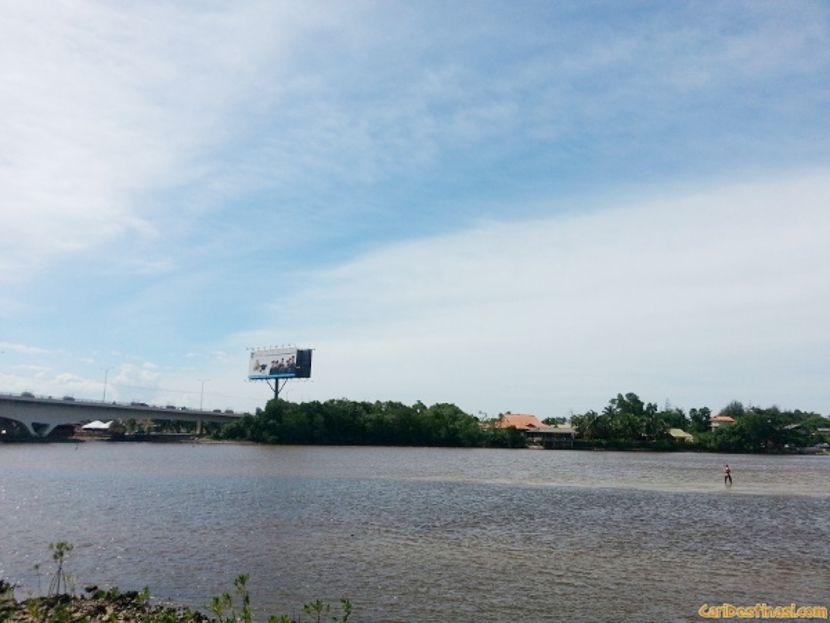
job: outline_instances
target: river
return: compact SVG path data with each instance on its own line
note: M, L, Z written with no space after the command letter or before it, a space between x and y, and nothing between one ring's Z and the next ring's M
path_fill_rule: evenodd
M355 604L354 621L456 622L639 621L656 623L698 621L701 604L830 605L830 457L510 450L264 446L227 444L92 443L0 445L0 576L20 584L19 594L47 589L51 564L47 544L63 539L76 545L66 564L78 583L136 589L148 585L154 596L206 610L211 597L231 588L236 575L248 572L256 615L299 612L303 603L318 598L334 603L346 596ZM726 490L720 475L725 461L733 468L734 485Z

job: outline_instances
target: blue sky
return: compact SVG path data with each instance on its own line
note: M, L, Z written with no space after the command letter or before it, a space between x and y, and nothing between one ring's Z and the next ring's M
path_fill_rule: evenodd
M106 369L110 398L197 406L205 378L205 407L253 409L269 397L265 385L246 383L246 347L288 343L316 348L313 381L290 383L285 397L296 400L335 398L452 401L471 412L525 411L553 417L600 407L616 392L635 391L648 400L717 409L731 400L829 412L830 338L826 318L830 302L830 7L824 2L539 2L399 3L147 2L132 6L70 1L13 3L0 11L0 391L100 397Z

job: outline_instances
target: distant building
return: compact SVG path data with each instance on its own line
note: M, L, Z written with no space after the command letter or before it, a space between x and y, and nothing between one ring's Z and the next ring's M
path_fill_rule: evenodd
M693 435L681 429L677 428L670 428L668 432L672 439L679 442L686 443L693 443L694 439Z
M730 425L735 423L735 419L731 417L723 415L718 415L710 418L710 428L713 430L723 425Z
M496 428L514 428L523 433L529 445L542 447L548 449L566 447L573 447L575 432L573 428L562 426L550 426L543 423L534 415L524 414L514 414L509 412L500 416L495 424Z
M546 426L535 416L524 414L515 414L508 412L500 416L496 424L496 428L508 428L513 427L520 431L524 431L540 429Z
M125 431L124 425L117 421L112 420L105 422L99 420L95 420L82 426L76 427L76 433L80 436L101 437L105 437L109 438L123 435Z

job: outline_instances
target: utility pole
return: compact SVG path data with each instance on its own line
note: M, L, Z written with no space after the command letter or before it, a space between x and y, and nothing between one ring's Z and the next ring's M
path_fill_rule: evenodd
M113 368L114 367L110 367L105 369L103 390L102 401L102 402L106 402L106 392L107 388L108 372L112 370Z
M203 410L203 402L204 390L205 382L209 381L211 379L197 379L201 384L200 398L199 411Z

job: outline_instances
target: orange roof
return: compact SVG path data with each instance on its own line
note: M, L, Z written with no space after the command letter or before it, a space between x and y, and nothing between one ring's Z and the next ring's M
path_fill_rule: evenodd
M526 430L536 428L544 428L545 426L540 422L536 416L532 415L507 413L500 417L500 418L496 425L499 428L505 428L514 427L519 430Z
M735 419L729 416L721 415L710 417L710 421L724 423L734 423Z

